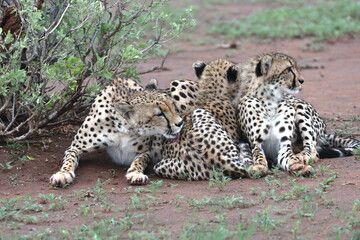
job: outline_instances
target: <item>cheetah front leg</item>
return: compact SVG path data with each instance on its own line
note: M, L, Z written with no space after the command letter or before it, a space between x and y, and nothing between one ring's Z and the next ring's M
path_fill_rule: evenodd
M63 161L62 167L61 167L60 171L59 171L51 176L50 181L51 185L56 186L54 187L59 187L63 186L67 184L71 184L73 181L75 177L75 170L78 165L78 160L79 156L83 151L75 147L70 147L65 151L65 155Z
M299 159L303 161L303 163L307 165L311 159L313 162L317 162L319 159L319 155L316 149L317 140L317 136L325 134L321 129L325 129L325 124L320 117L316 116L315 120L311 115L310 117L310 109L302 103L298 103L295 107L296 107L296 116L295 116L297 127L300 133L303 146L303 150L296 155Z
M133 185L140 185L147 184L149 180L148 176L147 176L143 173L150 162L151 160L151 156L150 158L149 152L145 152L138 155L137 155L131 165L127 171L126 176L125 176L128 182Z
M75 170L78 166L79 158L82 153L91 152L97 149L105 148L96 144L96 146L82 145L84 146L79 147L79 141L75 140L71 143L71 147L66 150L64 156L63 163L61 169L56 173L51 176L50 181L51 185L55 186L56 187L61 187L70 184L74 181L75 177Z
M292 139L294 135L295 127L295 108L287 103L281 103L278 108L277 115L273 128L274 134L278 137L276 137L279 141L279 151L277 157L277 164L283 169L291 171L301 171L303 175L307 175L311 171L311 166L307 165L303 160L298 158L294 153L292 149Z
M79 158L81 154L94 151L98 149L102 149L112 145L112 141L108 139L102 134L95 131L100 127L92 124L94 116L90 115L87 117L75 136L69 148L65 152L61 169L50 177L50 184L56 187L60 187L73 182L75 177L75 170L78 166Z
M245 98L240 101L238 108L238 120L242 133L246 136L248 141L250 142L253 161L252 171L260 173L261 175L265 175L268 170L268 163L263 149L262 148L262 143L269 133L267 129L269 128L269 124L266 118L266 111L258 99L254 98Z

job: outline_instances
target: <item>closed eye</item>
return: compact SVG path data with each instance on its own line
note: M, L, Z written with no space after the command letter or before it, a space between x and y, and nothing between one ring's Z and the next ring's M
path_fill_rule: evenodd
M164 113L162 111L158 112L160 113L154 114L154 116L161 117L165 117Z

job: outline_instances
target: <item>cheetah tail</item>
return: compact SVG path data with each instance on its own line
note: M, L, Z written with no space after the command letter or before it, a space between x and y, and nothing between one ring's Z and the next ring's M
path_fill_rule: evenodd
M353 156L352 151L346 150L343 148L334 148L323 146L317 146L316 148L320 159L331 158L344 157L349 156Z
M356 148L360 147L360 141L355 139L342 137L341 136L337 136L333 134L326 134L321 138L320 142L320 146L316 147L319 154L320 158L331 158L348 156L352 156L353 152Z

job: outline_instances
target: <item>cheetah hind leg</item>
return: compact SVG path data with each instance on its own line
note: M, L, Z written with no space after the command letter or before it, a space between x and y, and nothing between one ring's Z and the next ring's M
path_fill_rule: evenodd
M238 147L239 155L240 159L242 159L246 161L248 166L247 171L249 177L254 178L262 177L266 175L268 171L268 167L266 159L264 155L257 156L263 160L253 162L253 160L251 148L249 144L245 142L238 142L240 143L236 143L237 149Z
M157 175L164 178L179 179L196 181L201 180L210 180L210 173L211 169L207 166L205 162L201 161L203 162L184 161L177 158L165 158L159 162L154 166L154 170ZM194 166L197 165L197 167Z

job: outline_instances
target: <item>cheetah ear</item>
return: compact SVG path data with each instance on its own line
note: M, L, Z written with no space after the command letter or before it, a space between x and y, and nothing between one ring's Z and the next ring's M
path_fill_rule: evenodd
M158 81L155 79L151 79L149 83L145 86L145 90L157 90L158 88Z
M194 68L196 76L199 78L197 79L200 79L205 67L206 67L206 63L205 63L202 61L197 61L193 63L192 67Z
M238 71L236 67L237 66L231 66L227 71L227 76L228 82L235 82L238 76Z
M272 62L272 58L269 56L264 56L258 63L256 66L255 71L256 76L258 77L262 76L267 75L268 72L271 66Z
M115 107L121 114L125 119L129 119L131 114L134 112L134 106L130 105L130 103L128 102L120 102L115 104Z

